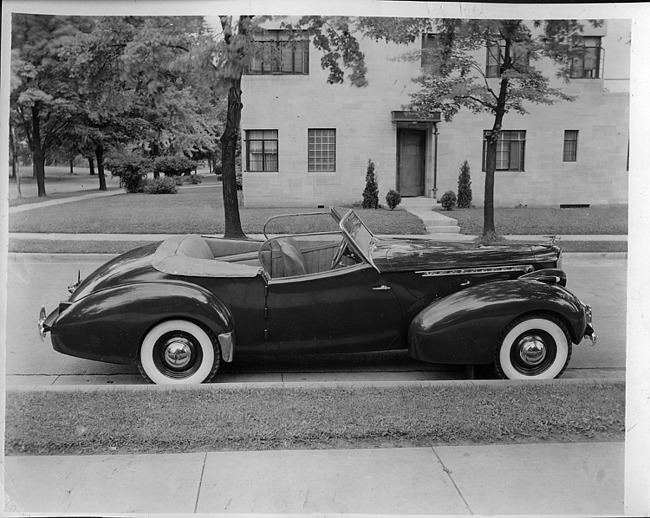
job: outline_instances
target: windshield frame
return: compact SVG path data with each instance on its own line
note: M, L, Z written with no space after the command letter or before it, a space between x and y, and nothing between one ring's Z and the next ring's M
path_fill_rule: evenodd
M374 267L378 271L379 271L372 259L372 252L376 243L376 237L353 210L349 210L341 219L339 223L340 228L348 242L363 259Z

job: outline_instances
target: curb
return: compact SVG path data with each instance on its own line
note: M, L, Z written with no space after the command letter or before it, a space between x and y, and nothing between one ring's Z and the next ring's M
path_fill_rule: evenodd
M270 382L236 383L215 383L195 385L156 385L152 384L134 385L45 385L6 387L6 393L19 392L103 392L127 391L162 392L183 390L214 391L265 389L280 390L303 389L341 388L355 389L378 388L390 389L408 387L484 387L502 389L513 387L549 385L592 385L596 386L611 385L625 385L626 380L619 378L572 378L570 379L536 380L469 380L411 381L361 382L355 381L315 382Z

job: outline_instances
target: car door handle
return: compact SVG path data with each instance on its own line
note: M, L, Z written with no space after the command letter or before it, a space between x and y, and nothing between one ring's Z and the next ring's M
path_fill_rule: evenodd
M461 287L465 287L470 285L472 283L468 280L465 281L460 284Z
M372 288L373 290L378 291L382 291L391 290L391 287L386 285L380 285L382 286L377 286Z

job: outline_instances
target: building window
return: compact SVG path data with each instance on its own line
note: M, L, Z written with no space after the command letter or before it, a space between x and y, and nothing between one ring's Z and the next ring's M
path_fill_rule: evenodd
M497 144L496 159L496 171L524 171L525 143L525 131L501 131L499 137ZM485 129L483 135L483 171L486 171L487 159L487 137L491 131Z
M336 130L332 129L308 129L308 172L334 172L336 169Z
M421 66L428 74L440 73L442 64L442 60L439 54L441 52L440 47L440 36L437 34L423 34L422 37Z
M575 55L572 57L570 78L600 78L600 65L602 52L601 45L601 37L582 37L579 45L574 50Z
M252 172L278 172L278 130L247 130L246 135L247 171Z
M275 74L298 75L309 75L309 40L305 33L280 30L267 30L265 35L256 38L255 47L255 53L250 65L246 68L245 73L251 75L271 75Z
M564 135L563 158L563 162L577 162L577 152L578 130L565 130Z
M487 46L486 69L486 77L491 78L497 78L501 76L501 69L505 59L506 43L502 38L497 41L489 41ZM520 66L529 66L529 53L519 44L512 42L510 49L510 53L512 60L512 66L516 71Z

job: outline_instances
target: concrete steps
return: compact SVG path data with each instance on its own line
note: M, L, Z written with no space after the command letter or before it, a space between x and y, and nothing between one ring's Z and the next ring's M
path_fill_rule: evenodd
M402 198L401 207L419 217L423 221L428 233L435 234L455 234L460 233L460 228L457 220L442 214L434 209L434 207L439 207L438 203L435 199L422 197L414 198Z

